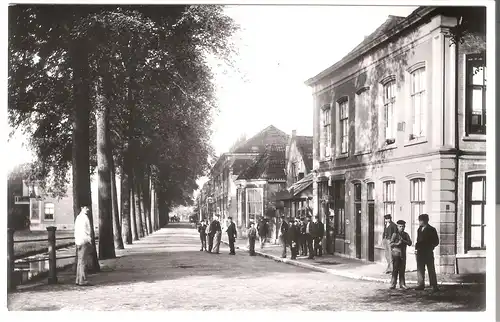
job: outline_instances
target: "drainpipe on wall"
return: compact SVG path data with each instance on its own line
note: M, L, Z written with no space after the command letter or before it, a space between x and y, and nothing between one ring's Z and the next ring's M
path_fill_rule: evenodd
M457 244L458 240L457 236L458 230L458 206L459 197L458 199L459 171L459 156L460 152L459 137L459 129L458 112L459 106L458 102L459 94L459 86L458 82L459 80L458 76L459 70L459 45L458 36L455 39L455 103L455 166L455 227L454 246L455 256L457 255ZM462 17L457 17L457 33L460 32L459 27L462 22ZM455 258L455 273L457 273L457 263Z

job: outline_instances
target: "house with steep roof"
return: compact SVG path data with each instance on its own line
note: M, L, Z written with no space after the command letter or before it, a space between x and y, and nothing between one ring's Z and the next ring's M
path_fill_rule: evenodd
M343 58L307 81L313 92L313 173L313 207L327 225L330 214L334 215L334 238L323 243L327 251L370 261L384 261L383 239L384 215L391 214L394 221L406 220L406 230L414 241L417 236L419 214L427 213L430 218L430 224L437 229L441 244L434 250L436 270L441 273L476 273L485 271L486 140L486 11L485 7L420 7L407 17L390 17L377 29ZM407 269L415 269L414 247L408 247Z
M205 211L201 218L212 218L214 214L219 214L224 223L228 216L232 216L240 235L244 236L250 221L264 216L270 219L275 218L275 207L269 203L275 190L284 189L286 184L285 167L285 150L290 136L274 126L270 125L252 137L242 142L231 150L232 152L223 153L212 168L209 175L209 180L203 188L203 201Z

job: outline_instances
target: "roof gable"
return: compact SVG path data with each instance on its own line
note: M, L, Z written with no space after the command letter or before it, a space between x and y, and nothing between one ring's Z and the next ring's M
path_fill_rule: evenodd
M266 151L266 146L271 145L281 145L286 146L289 136L284 132L272 125L270 125L249 139L242 143L235 149L233 153L253 153L257 152L262 153Z
M286 158L285 157L285 150L284 146L278 145L269 146L268 144L264 153L262 153L254 159L253 164L244 170L242 172L238 177L239 180L286 180L285 169Z
M296 136L296 141L295 139L297 149L302 156L303 161L308 171L312 171L313 161L313 137L311 136Z

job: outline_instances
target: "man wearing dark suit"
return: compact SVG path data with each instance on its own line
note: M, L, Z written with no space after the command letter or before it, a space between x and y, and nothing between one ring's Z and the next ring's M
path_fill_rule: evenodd
M422 214L418 217L419 223L419 227L417 231L417 240L415 244L415 250L417 266L417 277L418 283L417 290L425 290L425 267L427 266L430 284L433 289L433 292L439 291L434 263L434 256L433 251L435 247L439 245L439 238L436 229L429 224L429 218L427 214Z
M280 238L279 238L282 245L282 250L283 248L282 254L282 258L286 258L286 254L288 241L288 232L289 226L285 219L285 216L281 216L280 233Z
M324 236L324 227L323 223L319 220L319 216L316 215L314 218L314 223L313 221L314 227L314 255L317 256L321 257L322 255L322 240Z
M222 231L220 223L218 219L219 217L217 214L212 222L211 222L209 230L209 247L208 252L211 253L213 248L214 236L218 237L218 242L216 239L216 244L214 250L216 254L219 254L219 249L220 239L220 235Z
M385 257L387 262L387 266L385 272L387 274L391 274L393 269L392 264L392 254L390 245L390 241L392 237L392 235L398 231L397 226L392 220L392 216L390 214L386 214L384 217L385 224L383 234L383 243L385 251Z
M234 246L235 240L237 237L237 232L235 224L232 220L232 218L230 215L228 218L229 223L226 231L228 236L228 240L230 249L230 255L235 255L235 250Z
M264 247L265 241L267 237L268 231L268 225L265 219L263 218L262 217L258 224L257 229L259 235L260 241L260 248L263 249Z
M297 218L294 220L290 221L290 225L289 229L288 234L289 243L291 248L291 258L292 260L296 259L296 258L298 254L298 245L300 233L299 224L299 219Z
M207 250L206 231L207 226L205 221L201 221L199 224L198 229L199 234L201 243L201 247L200 251Z
M313 239L315 235L315 226L311 221L311 217L309 214L307 217L307 221L305 227L305 233L307 244L308 252L309 254L308 259L313 259L314 257Z

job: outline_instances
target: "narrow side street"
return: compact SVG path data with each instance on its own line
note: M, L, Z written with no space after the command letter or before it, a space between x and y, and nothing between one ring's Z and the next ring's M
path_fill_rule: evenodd
M227 246L221 245L221 255L199 252L199 241L196 230L184 224L170 224L170 228L164 228L117 253L119 258L102 262L103 272L90 276L89 281L95 285L80 289L74 285L74 275L70 272L59 273L59 285L46 285L45 281L30 285L20 286L18 291L8 295L8 306L10 310L192 310L253 310L257 309L288 310L340 310L344 311L367 310L428 311L472 310L476 311L485 309L485 286L444 286L439 294L431 295L426 292L389 290L386 284L348 279L288 265L258 256L250 257L245 251L237 251L236 256L229 256Z

